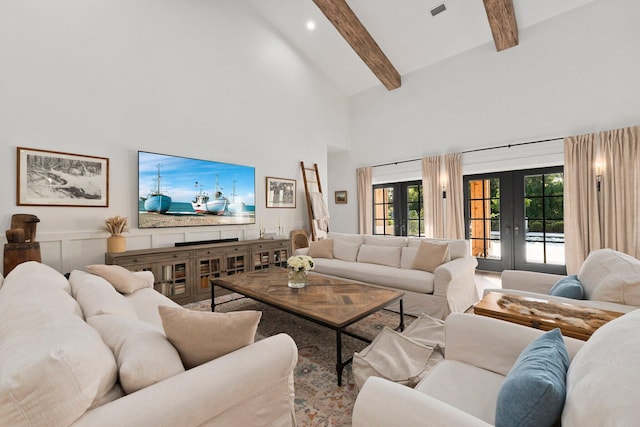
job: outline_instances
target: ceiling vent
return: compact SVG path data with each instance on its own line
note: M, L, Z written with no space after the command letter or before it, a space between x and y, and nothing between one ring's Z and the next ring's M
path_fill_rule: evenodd
M445 11L446 11L446 7L444 3L437 6L430 10L431 15L435 17L437 15Z

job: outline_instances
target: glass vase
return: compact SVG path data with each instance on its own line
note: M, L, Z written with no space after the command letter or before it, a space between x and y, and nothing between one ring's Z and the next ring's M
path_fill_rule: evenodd
M288 286L292 288L301 288L305 287L308 283L308 272L302 268L301 270L290 270L288 274Z

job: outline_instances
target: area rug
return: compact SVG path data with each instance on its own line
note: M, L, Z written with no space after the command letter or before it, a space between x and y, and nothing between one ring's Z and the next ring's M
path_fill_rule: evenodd
M338 387L335 368L336 358L336 333L329 329L247 298L242 298L237 294L230 294L216 299L216 303L227 302L216 307L216 312L225 312L241 310L259 310L263 313L257 332L256 340L280 333L285 333L291 336L297 344L299 356L294 375L296 417L299 426L350 426L353 407L357 392L350 364L346 367L343 373L342 387ZM399 321L399 315L393 312L382 310L350 326L349 330L372 339L386 326L396 328ZM351 357L355 351L361 351L369 344L347 336L343 336L343 360ZM204 300L184 306L190 309L210 312L210 300ZM405 315L405 325L410 324L415 318Z

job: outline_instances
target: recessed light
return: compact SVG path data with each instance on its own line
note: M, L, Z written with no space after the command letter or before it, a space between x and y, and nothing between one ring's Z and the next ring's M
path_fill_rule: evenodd
M315 29L316 25L314 21L310 20L306 22L306 25L307 29L311 31Z

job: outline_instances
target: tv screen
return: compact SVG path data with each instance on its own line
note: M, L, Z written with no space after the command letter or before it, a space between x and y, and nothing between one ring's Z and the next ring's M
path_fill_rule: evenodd
M143 228L251 224L255 224L255 168L251 167L213 161L138 151L139 182L138 187L138 227Z

